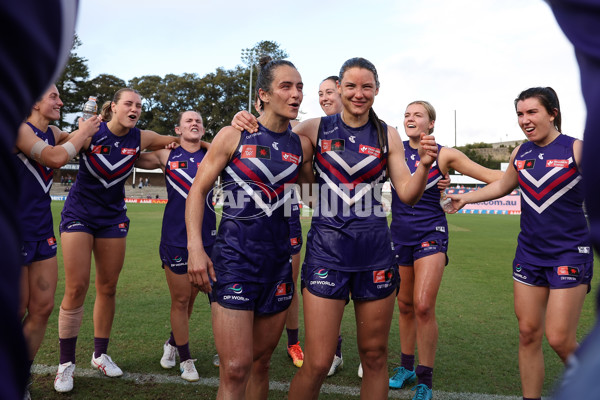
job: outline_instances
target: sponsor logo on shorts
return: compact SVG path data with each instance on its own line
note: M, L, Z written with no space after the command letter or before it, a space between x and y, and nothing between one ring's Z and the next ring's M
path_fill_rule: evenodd
M243 292L243 288L242 285L235 283L237 284L234 284L228 288L227 289L231 291L232 291L237 294L241 294Z
M446 232L446 230L445 226L436 226L435 229L436 231L441 232Z
M82 222L78 221L73 221L67 225L67 229L72 229L76 227L82 227L85 225Z
M48 245L51 246L55 246L56 244L56 239L54 236L47 239L47 241Z
M121 154L124 155L135 155L137 151L136 150L135 148L122 148L121 150Z
M517 264L514 269L513 276L514 276L523 280L527 280L528 279L526 275L521 274L522 270L522 268L520 264Z
M438 242L434 240L430 240L430 241L423 242L421 243L421 247L422 249L426 249L432 246L437 246Z
M517 264L515 268L516 273L517 272L521 272L522 270L522 266L521 268L520 264Z
M336 285L335 283L324 280L328 278L328 270L327 270L323 268L315 272L314 275L315 275L321 280L313 280L308 283L311 285L324 285L332 287L335 287Z
M302 243L302 241L300 237L295 237L297 238L290 238L290 242L291 246L296 246Z
M578 246L578 252L581 254L590 254L590 247L588 246Z
M292 293L292 287L291 283L280 283L277 287L275 294L275 296L283 296L288 295Z
M557 268L557 274L560 278L562 280L575 281L579 278L580 274L579 268L575 267L564 266L560 266L558 267Z
M546 160L546 167L555 168L568 168L569 166L569 161L565 159L562 159L558 160Z
M119 223L118 226L119 229L126 229L127 227L127 223L123 222L124 223Z
M391 281L393 277L393 273L391 269L387 269L389 270L381 270L373 271L373 283L378 284L377 286L376 284L377 289L383 289L387 288L391 285Z
M226 289L235 293L232 295L223 295L223 300L234 300L236 301L245 302L249 301L249 299L243 296L241 296L242 291L243 293L243 288L241 284L236 283Z
M182 266L186 266L187 264L188 263L183 261L183 257L179 255L175 256L177 257L173 257L170 264L171 268Z

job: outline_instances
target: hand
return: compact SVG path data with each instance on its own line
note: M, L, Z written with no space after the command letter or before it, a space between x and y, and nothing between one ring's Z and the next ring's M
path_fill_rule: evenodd
M464 200L462 195L448 195L447 198L451 200L451 205L452 209L446 209L445 207L445 211L449 214L453 214L460 210L462 208L467 204Z
M418 150L420 158L420 164L422 164L426 167L431 167L437 158L438 152L438 148L433 135L426 135L423 131L420 135L420 141Z
M451 183L451 178L450 180L449 174L445 174L442 179L439 180L437 186L440 191L443 192L449 187Z
M83 132L86 137L92 137L99 129L102 117L97 115L85 120L80 117L78 120L78 124L79 130Z
M177 142L171 142L165 146L165 150L166 149L172 150L180 146L181 145Z
M248 112L244 110L235 114L235 115L231 123L231 126L241 131L247 130L247 132L254 133L258 131L258 123L256 117Z
M190 283L204 293L210 293L212 289L209 278L214 282L217 281L212 262L203 248L199 250L188 250L188 276Z

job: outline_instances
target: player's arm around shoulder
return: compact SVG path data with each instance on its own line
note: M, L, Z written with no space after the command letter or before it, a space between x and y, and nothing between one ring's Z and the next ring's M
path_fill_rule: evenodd
M474 162L458 149L446 147L442 147L439 152L438 157L438 164L441 170L445 173L450 169L453 169L460 173L482 181L488 183L501 179L503 175L503 171L490 169Z
M161 168L164 172L167 161L171 151L170 149L161 149L156 151L148 152L142 152L137 160L136 159L135 166L138 168L150 170L158 168Z
M141 130L141 135L140 144L141 150L148 150L153 151L163 149L170 144L174 142L176 143L180 143L180 138L175 136L165 135L158 134L157 132L150 130Z
M308 138L313 148L316 148L318 135L319 126L321 122L321 118L312 118L298 124L294 126L293 131L300 136Z

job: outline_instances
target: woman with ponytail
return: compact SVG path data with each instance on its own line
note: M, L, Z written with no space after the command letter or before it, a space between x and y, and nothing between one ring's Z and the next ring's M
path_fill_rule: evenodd
M72 390L76 343L83 316L83 307L90 279L91 257L93 253L96 267L96 294L93 313L94 329L94 351L91 358L91 365L108 377L122 376L122 371L106 352L115 312L115 299L117 283L124 261L127 235L129 227L124 198L124 184L141 152L146 149L151 150L161 149L178 139L172 136L164 136L152 131L139 129L135 126L140 116L142 104L140 94L131 88L117 90L112 101L103 104L101 116L103 121L98 131L82 149L77 178L70 191L61 214L60 232L65 272L65 292L60 308L58 322L60 346L60 361L54 385L56 392L67 392Z
M353 58L346 61L341 68L337 85L343 108L341 113L305 121L293 128L299 136L308 138L315 151L315 166L319 191L308 196L313 203L312 225L307 237L306 250L301 276L305 327L305 356L303 365L293 379L290 388L289 399L317 399L321 386L331 367L338 343L338 335L345 306L352 296L356 316L358 349L363 368L361 399L388 399L387 344L399 278L398 271L395 266L391 239L386 214L381 204L381 189L388 172L400 198L407 204L415 204L420 198L426 186L429 170L437 156L437 146L433 137L422 133L420 143L421 163L412 177L405 163L403 146L397 131L379 120L372 107L379 90L378 76L374 64L363 58ZM237 125L249 125L248 118L237 114ZM307 191L302 189L303 199L307 204Z
M293 194L293 185L299 178L312 179L312 148L307 139L298 137L289 128L290 121L296 118L303 97L301 76L291 62L282 60L274 61L262 60L256 88L263 112L258 119L259 127L256 133L241 131L227 125L217 134L199 168L186 202L186 225L188 240L188 274L190 281L202 291L209 294L215 342L220 361L218 399L267 399L269 384L269 367L271 356L280 338L295 288L290 258L289 226L286 216L285 204ZM205 251L201 229L206 214L204 208L212 206L209 195L215 181L221 174L225 201L216 240L210 257Z

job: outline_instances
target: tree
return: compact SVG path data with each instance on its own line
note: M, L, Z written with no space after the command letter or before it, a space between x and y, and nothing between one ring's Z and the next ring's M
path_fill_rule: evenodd
M90 96L96 96L99 109L105 101L112 101L115 92L122 88L126 87L126 82L123 80L113 75L107 74L101 74L89 81L87 87Z
M270 56L273 60L286 59L289 55L285 50L281 49L277 42L269 41L261 41L257 43L251 48L242 49L241 58L242 60L250 70L249 75L248 106L248 112L252 112L253 95L252 90L252 80L254 65L255 67L262 56Z
M160 112L159 108L161 105L159 94L163 88L163 81L161 77L156 75L149 75L145 76L132 78L129 82L129 87L138 91L142 98L142 110L139 122L139 125L147 129L154 130L161 133L163 128L160 122Z
M215 135L223 127L231 124L231 120L236 113L244 108L246 99L245 95L247 88L249 74L246 68L239 66L232 70L226 70L220 67L213 73L206 74L200 81L198 90L202 95L202 101L199 106L199 110L203 118L207 139Z
M81 42L75 33L73 43L67 64L62 74L56 83L58 89L62 100L64 104L61 110L61 116L57 124L60 128L64 129L68 125L64 118L69 114L80 112L83 105L87 99L85 91L87 80L89 77L89 71L86 62L88 60L77 55L76 50L81 44Z

